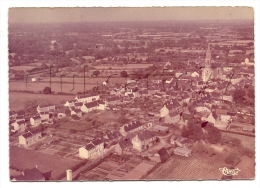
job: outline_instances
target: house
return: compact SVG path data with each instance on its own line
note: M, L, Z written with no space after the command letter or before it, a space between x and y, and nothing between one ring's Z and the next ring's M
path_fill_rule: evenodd
M42 121L40 116L38 115L35 116L30 118L30 123L32 126L36 126L40 125Z
M113 97L106 98L105 101L106 105L114 105L121 104L122 98L123 97L115 96L111 96Z
M84 105L83 104L82 102L75 102L74 105L75 109L82 109L80 108Z
M40 129L36 129L38 130L34 130L28 131L29 132L23 134L18 137L19 141L19 144L24 145L28 145L33 143L41 138L42 138L42 134Z
M140 122L141 121L132 121L132 122L128 124L121 127L120 128L120 133L124 136L125 136L130 133L134 133L145 128L144 127Z
M104 142L100 139L98 139L90 142L86 145L80 148L79 149L79 156L82 158L87 159L99 156L103 154L104 150Z
M105 102L104 101L100 101L99 99L97 109L100 110L105 110L107 106Z
M180 112L179 114L176 110L175 112L171 112L167 114L164 118L164 123L171 123L169 124L173 123L176 123L180 121Z
M49 104L39 104L37 107L37 112L39 113L44 112L48 112L52 110L55 110L55 105Z
M81 108L80 108L82 112L86 113L90 112L94 110L97 110L98 105L98 101L92 101L94 102L85 103L83 104Z
M115 152L119 155L125 154L123 153L129 151L133 149L133 146L131 138L126 138L118 142L118 144L116 144L115 148Z
M122 136L120 132L118 131L113 131L115 132L112 131L103 137L108 140L106 142L109 144L113 142L117 141L122 138Z
M142 152L142 151L147 149L152 146L157 142L158 142L158 140L154 133L150 131L147 130L142 133L138 135L137 135L132 139L133 149L138 150L136 151Z
M88 95L77 95L75 99L78 101L76 102L88 103L93 101L101 99L99 98L101 97L97 94L91 94L93 95L90 94Z
M169 132L169 128L165 126L158 125L154 125L156 126L152 127L152 129L154 132L163 133L168 133Z
M183 147L188 148L193 141L185 137L184 137L177 135L172 135L171 139L170 137L170 142L171 144L179 147Z
M187 157L191 156L192 152L192 150L190 149L179 147L178 147L174 149L174 154Z
M208 107L204 106L198 106L197 108L196 106L196 111L199 112L211 112L211 111Z
M78 102L75 100L69 100L65 102L67 103L64 104L65 107L70 107L74 106L74 103Z
M66 114L65 109L59 109L55 112L57 113L57 117L60 118L66 117Z
M12 181L45 181L45 178L43 173L39 170L37 166L36 167L22 172L22 174L14 177L13 176Z
M71 115L75 115L74 114L78 116L78 117L82 117L82 111L79 109L74 108L76 107L71 107Z
M15 131L24 131L26 128L26 121L25 120L21 120L19 121L15 121L12 125Z
M39 114L41 118L42 121L50 119L50 115L49 112L40 112Z

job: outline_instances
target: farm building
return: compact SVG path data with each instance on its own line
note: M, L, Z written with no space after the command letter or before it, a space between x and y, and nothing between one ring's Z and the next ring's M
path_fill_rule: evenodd
M191 156L192 150L186 148L178 147L174 149L174 154L187 157Z

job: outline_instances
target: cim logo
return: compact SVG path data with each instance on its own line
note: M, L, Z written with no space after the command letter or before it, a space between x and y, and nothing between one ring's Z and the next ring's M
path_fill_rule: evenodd
M222 173L223 175L230 176L238 175L238 172L241 171L241 170L237 168L235 170L234 168L232 169L233 168L229 169L226 167L222 168L219 168L219 169Z

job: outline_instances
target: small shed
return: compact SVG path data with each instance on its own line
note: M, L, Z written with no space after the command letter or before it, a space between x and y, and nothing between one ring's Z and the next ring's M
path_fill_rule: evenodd
M192 150L190 149L180 147L176 147L178 148L174 149L174 154L187 157L191 156L192 152Z
M161 133L168 133L169 132L169 128L165 126L157 125L156 125L152 128L153 130L153 131Z

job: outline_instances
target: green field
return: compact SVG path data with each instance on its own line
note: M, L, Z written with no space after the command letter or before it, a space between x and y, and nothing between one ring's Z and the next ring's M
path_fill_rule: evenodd
M21 71L19 70L26 71L30 70L36 67L34 66L12 66L14 67L10 67L10 69L14 70L18 70Z
M24 91L24 90L37 92L44 91L42 90L46 87L50 87L50 83L48 82L29 82L28 81L27 86L25 81L10 81L9 84L9 90L12 91ZM78 83L74 83L74 90L73 87L73 83L63 83L57 82L55 83L51 83L51 90L57 93L57 92L61 92L68 93L77 94L77 92L84 92L84 84ZM95 84L85 84L85 90L89 90L96 86Z
M104 69L108 69L110 67L113 69L134 69L147 68L153 65L154 64L125 64L127 65L119 66L103 65L95 66L96 69L100 70Z
M36 94L17 92L9 92L9 106L10 110L20 110L24 109L24 104L25 106L26 101L31 100L37 100L38 103L48 103L59 104L63 104L62 102L69 100L71 100L75 98L75 96L65 95L58 95Z
M41 172L42 171L43 172L52 171L51 176L54 178L65 171L78 163L79 163L79 161L70 159L69 160L64 158L35 151L32 151L23 149L16 147L10 147L10 166L12 166L19 169L20 170L24 170L32 168L34 168L36 164Z
M93 78L86 77L85 80L86 85L91 84L97 84L97 83L101 84L108 79L109 75L108 76L103 78L97 77L98 78L93 77ZM122 78L114 77L113 76L109 78L109 83L126 83L126 79L124 78ZM77 84L84 84L84 77L75 77L74 79L74 83ZM73 78L71 77L62 77L62 82L71 83L71 86L73 82ZM52 82L56 82L60 83L61 79L60 77L52 77L51 80ZM46 83L48 84L50 80L50 78L48 77L43 77L41 82L36 82L38 83L42 83L42 81L48 82Z

